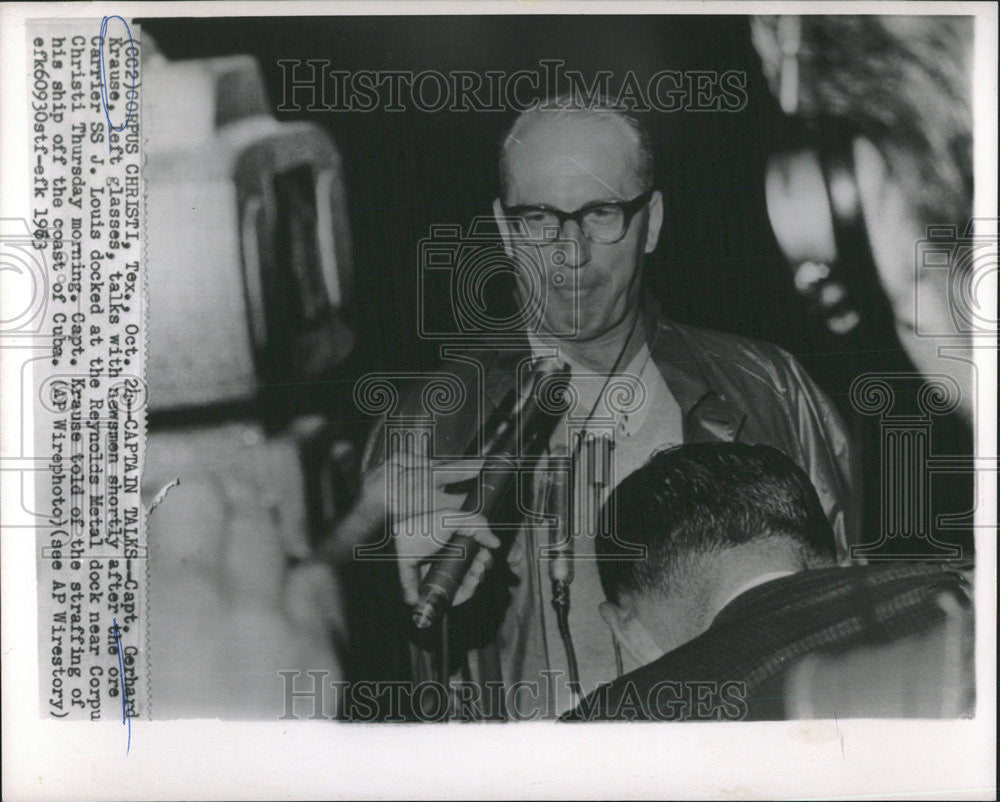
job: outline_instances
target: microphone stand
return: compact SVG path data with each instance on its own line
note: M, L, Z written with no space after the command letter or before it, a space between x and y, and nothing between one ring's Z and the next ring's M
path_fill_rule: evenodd
M574 708L583 698L578 666L569 623L570 599L570 586L574 578L573 517L573 502L567 486L574 487L575 471L572 460L567 459L565 455L557 453L552 459L547 502L547 510L554 520L550 525L548 556L549 562L548 570L552 588L552 605L556 615L557 628L563 643L569 674L569 686L574 698Z

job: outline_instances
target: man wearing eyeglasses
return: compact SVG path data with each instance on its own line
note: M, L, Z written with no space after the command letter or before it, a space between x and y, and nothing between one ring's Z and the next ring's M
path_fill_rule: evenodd
M652 298L643 295L643 258L656 247L664 215L662 194L653 186L653 147L639 119L609 106L585 108L557 97L518 117L501 143L500 194L493 206L506 253L517 267L519 301L535 313L522 350L507 346L479 354L480 371L458 361L443 367L473 390L481 379L487 402L498 407L527 360L553 356L571 367L570 408L546 449L552 465L571 466L572 525L559 553L544 550L553 543L551 524L564 513L550 505L552 482L536 478L526 504L530 510L511 545L503 547L481 520L460 511L462 497L437 493L434 510L389 509L397 531L409 531L405 518L431 515L435 538L395 537L405 602L416 604L423 565L449 537L448 517L464 516L463 525L484 547L457 596L450 618L454 673L483 686L500 680L515 695L475 694L472 704L486 717L524 718L556 715L572 707L579 696L635 667L608 635L597 609L603 598L595 557L595 539L613 527L599 512L612 488L657 451L685 442L732 441L769 444L785 452L810 474L835 532L837 554L844 559L856 513L848 441L838 413L791 356L773 346L663 320ZM436 418L433 455L460 454L482 422L466 412ZM406 486L423 458L410 456L368 469L368 498L380 498L385 488ZM440 659L427 649L414 651L414 681L440 678ZM382 427L370 440L366 461L372 467L386 451ZM501 553L496 571L488 571L494 549Z

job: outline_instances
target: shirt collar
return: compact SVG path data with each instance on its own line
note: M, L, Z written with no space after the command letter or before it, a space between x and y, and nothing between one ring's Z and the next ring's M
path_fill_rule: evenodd
M661 316L657 303L650 295L643 300L643 323L646 333L646 343L651 353L651 360L660 373L667 387L679 405L684 422L684 442L736 441L747 416L734 402L715 391L709 384L699 367L699 359L708 358L701 355L696 344L679 329ZM519 343L496 351L494 360L486 371L484 391L495 407L498 406L513 384L517 365L531 357L532 347L526 334Z
M774 571L763 573L739 586L734 592L730 594L719 608L720 613L726 607L735 599L751 589L776 579L796 573L795 571L784 570L782 571Z

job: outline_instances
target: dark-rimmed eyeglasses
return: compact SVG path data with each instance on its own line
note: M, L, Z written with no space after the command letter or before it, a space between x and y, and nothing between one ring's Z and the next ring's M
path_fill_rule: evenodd
M630 201L602 201L588 204L573 212L569 212L542 205L520 205L508 206L501 201L501 207L505 213L520 223L520 230L515 232L532 240L553 241L559 237L567 220L574 220L589 241L605 244L611 244L620 241L628 230L634 216L648 203L654 191L650 189Z

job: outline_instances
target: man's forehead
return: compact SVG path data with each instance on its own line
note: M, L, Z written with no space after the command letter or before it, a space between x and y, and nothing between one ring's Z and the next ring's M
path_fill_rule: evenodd
M539 111L526 118L512 131L505 144L507 155L507 178L512 202L544 202L548 199L564 198L579 201L585 196L594 199L627 198L642 190L638 174L639 158L639 139L625 121L613 114L596 112L549 112Z

